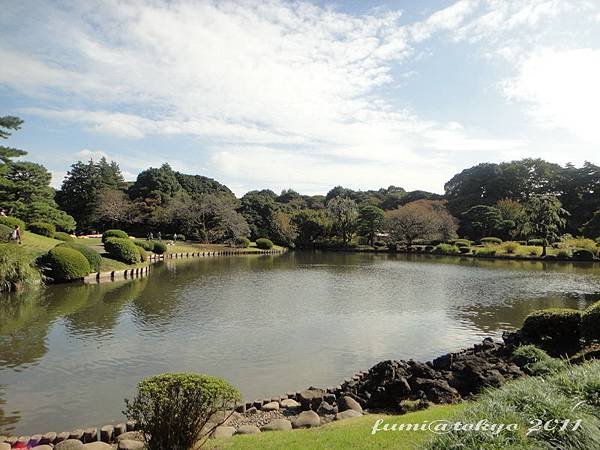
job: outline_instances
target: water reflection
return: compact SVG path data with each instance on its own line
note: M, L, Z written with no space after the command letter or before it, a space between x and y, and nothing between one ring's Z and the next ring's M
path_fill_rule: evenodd
M0 390L0 425L25 433L92 426L118 419L124 397L130 396L140 377L169 370L205 372L230 379L248 399L313 385L331 385L357 370L367 368L381 359L414 357L424 359L468 345L486 335L497 335L507 328L518 327L527 314L536 309L556 306L583 307L598 297L598 266L591 264L549 264L527 261L500 261L408 255L302 252L279 255L170 260L153 266L151 276L131 281L89 286L57 286L0 297L0 378L5 391Z

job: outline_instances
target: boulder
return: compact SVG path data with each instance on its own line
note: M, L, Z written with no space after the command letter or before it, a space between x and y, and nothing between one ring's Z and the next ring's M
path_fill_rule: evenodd
M257 412L257 408L253 406L251 407L246 410L246 414L253 415L251 414L256 414Z
M446 380L430 379L416 378L413 384L418 389L423 391L427 399L432 402L438 404L449 404L458 402L461 398L459 392L454 388L450 386Z
M40 444L50 444L54 442L57 436L57 433L55 432L49 432L44 434L43 434L40 440Z
M106 425L101 427L100 431L101 441L105 442L107 443L112 441L114 431L114 427L111 425Z
M127 431L127 427L126 423L119 423L114 426L114 436L116 437L126 432Z
M120 450L139 450L144 449L145 446L143 442L138 441L134 440L129 440L125 439L120 441L119 441L117 449Z
M261 431L257 426L253 425L241 425L237 430L235 434L245 435L250 434L256 434L261 432Z
M214 431L212 435L212 437L217 439L222 438L230 437L234 435L236 431L235 427L229 426L218 426Z
M279 410L280 407L278 402L273 401L268 403L267 403L262 406L261 410L266 411L274 411Z
M293 399L289 398L290 399L285 399L280 402L281 407L287 409L295 410L299 408L301 406L300 403Z
M326 391L319 389L308 389L298 393L297 399L300 403L303 410L311 409L316 410L322 401Z
M69 439L83 440L84 431L83 429L77 429L75 430L70 432Z
M352 409L347 409L347 410L340 412L335 415L335 419L337 420L341 420L349 418L360 417L364 414Z
M334 406L329 403L325 401L322 401L317 410L317 414L322 415L320 416L334 414L338 412L338 407Z
M361 406L357 401L352 398L348 396L344 396L339 399L338 403L338 407L340 411L350 410L348 409L354 410L362 414L363 410Z
M68 439L59 443L55 446L55 450L82 450L84 449L84 445L81 441L73 439Z
M96 442L86 443L83 448L87 450L112 450L113 447L109 444L102 442L98 441Z
M305 428L318 427L321 423L321 419L317 413L311 410L301 412L298 416L292 423L293 428Z
M274 419L267 424L261 427L261 431L287 431L292 430L292 425L290 421L286 419Z

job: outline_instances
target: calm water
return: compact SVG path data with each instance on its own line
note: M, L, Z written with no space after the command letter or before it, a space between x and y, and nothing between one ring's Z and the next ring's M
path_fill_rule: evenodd
M387 358L428 358L469 345L488 335L500 336L502 330L519 326L531 310L556 306L583 307L598 297L600 289L600 270L599 266L530 262L482 261L441 257L352 254L292 253L280 256L225 257L175 261L154 265L151 276L133 281L86 286L55 286L24 294L0 297L0 432L25 433L67 430L119 421L124 398L131 396L140 377L167 371L196 371L224 377L241 389L245 399L275 395L313 385L335 385L344 378Z

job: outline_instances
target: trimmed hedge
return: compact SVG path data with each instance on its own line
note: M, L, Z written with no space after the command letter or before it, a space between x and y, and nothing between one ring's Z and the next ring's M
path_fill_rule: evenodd
M454 245L455 245L458 247L469 247L473 244L472 243L470 240L466 239L457 239L454 241Z
M264 238L260 238L256 240L256 244L257 248L261 249L268 250L273 248L273 243L271 240Z
M527 245L532 246L543 246L545 241L546 240L542 239L534 238L536 239L531 239L527 241Z
M75 240L74 239L70 234L63 232L56 232L53 237L54 239L59 240L65 242L72 242Z
M80 252L87 260L90 266L92 272L99 272L102 262L102 258L100 254L95 250L88 246L84 244L72 242L65 242L58 245L58 247L65 248L70 248Z
M9 242L13 232L13 228L10 228L10 227L3 224L0 224L0 243L7 243Z
M164 243L160 241L157 241L153 242L153 247L152 251L156 254L161 255L167 252L167 245Z
M22 220L15 217L9 216L0 216L0 224L7 226L12 229L14 229L17 225L22 229L20 230L25 230L25 222Z
M183 234L177 234L177 240L180 241L184 241L186 240L186 236Z
M480 242L483 244L502 244L502 239L495 237L485 237L480 240Z
M586 308L582 314L582 335L586 341L600 341L600 300Z
M105 231L102 236L102 242L105 243L107 239L112 238L119 238L126 239L129 237L127 233L121 230L115 229L111 229Z
M464 246L460 247L458 247L461 254L467 254L471 252L471 251L470 247Z
M109 237L104 244L104 248L111 257L127 264L136 264L142 261L138 249L139 247L134 244L129 238L125 238Z
M91 272L91 268L89 263L85 256L80 252L72 248L64 247L60 245L50 250L51 251L39 258L38 263L45 275L57 282L66 281L83 278Z
M453 245L441 243L442 244L438 244L435 248L433 248L434 253L441 254L450 254L452 255L457 254L460 252L459 247Z
M147 251L153 251L154 246L154 242L150 241L138 240L134 240L133 243L137 246Z
M47 237L52 238L56 232L56 227L52 224L44 222L34 222L27 225L27 230L35 234Z
M497 250L493 248L487 248L483 247L485 248L480 248L474 249L474 253L476 256L485 257L492 257L496 255Z
M237 237L234 241L236 247L247 248L250 246L250 241L248 238L244 237Z
M535 311L527 316L525 320L521 331L528 341L539 344L547 344L561 346L577 344L581 336L582 326L582 316L580 311L575 309L559 308L552 308L550 309Z
M573 251L572 255L572 259L582 261L590 261L594 260L594 254L590 250L584 249L577 249Z

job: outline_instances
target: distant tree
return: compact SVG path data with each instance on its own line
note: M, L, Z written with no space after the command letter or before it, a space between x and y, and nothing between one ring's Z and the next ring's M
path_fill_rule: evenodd
M325 210L319 210L305 209L295 214L292 219L297 231L296 245L301 248L308 248L313 247L316 242L327 237L328 234L331 227L331 220Z
M462 214L462 229L469 238L476 239L497 235L502 233L503 228L503 220L502 215L499 209L493 206L483 205L477 205L470 208Z
M213 179L199 175L189 175L178 172L175 172L175 177L184 191L190 195L213 193L225 193L234 197L233 192L226 186Z
M169 164L165 163L159 168L150 168L139 173L136 180L129 190L129 194L132 199L143 198L153 193L157 194L163 197L167 197L172 196L182 189L175 173L172 169Z
M504 238L514 239L525 236L528 232L527 228L528 224L527 217L524 205L517 201L506 199L504 199L497 202L495 206L500 212L503 221L502 224L502 230L506 235Z
M530 229L534 236L543 239L543 247L542 256L546 256L548 244L557 240L560 232L566 226L566 217L570 214L562 206L556 196L548 195L535 195L530 198L526 205L526 211Z
M128 228L135 220L135 212L133 204L125 192L121 190L108 188L98 192L98 197L95 203L94 217L94 222L103 224L105 228L112 228L119 227Z
M297 228L290 215L281 211L275 213L273 228L273 241L277 244L289 247L293 247L295 245L295 241L298 235Z
M595 239L600 237L600 210L595 212L590 220L586 222L582 228L582 232L584 236Z
M278 210L278 206L275 201L276 195L270 191L250 191L241 198L241 205L239 210L247 222L250 228L250 236L252 240L262 237L265 237L273 240L275 233L273 227Z
M327 204L327 210L333 222L333 231L342 239L342 243L344 246L348 245L356 226L356 222L358 218L358 208L356 202L350 198L342 197L333 197Z
M364 205L359 208L359 212L357 222L357 228L359 233L363 236L367 237L369 245L373 246L375 238L375 234L383 228L384 220L384 211L379 207L372 205Z

